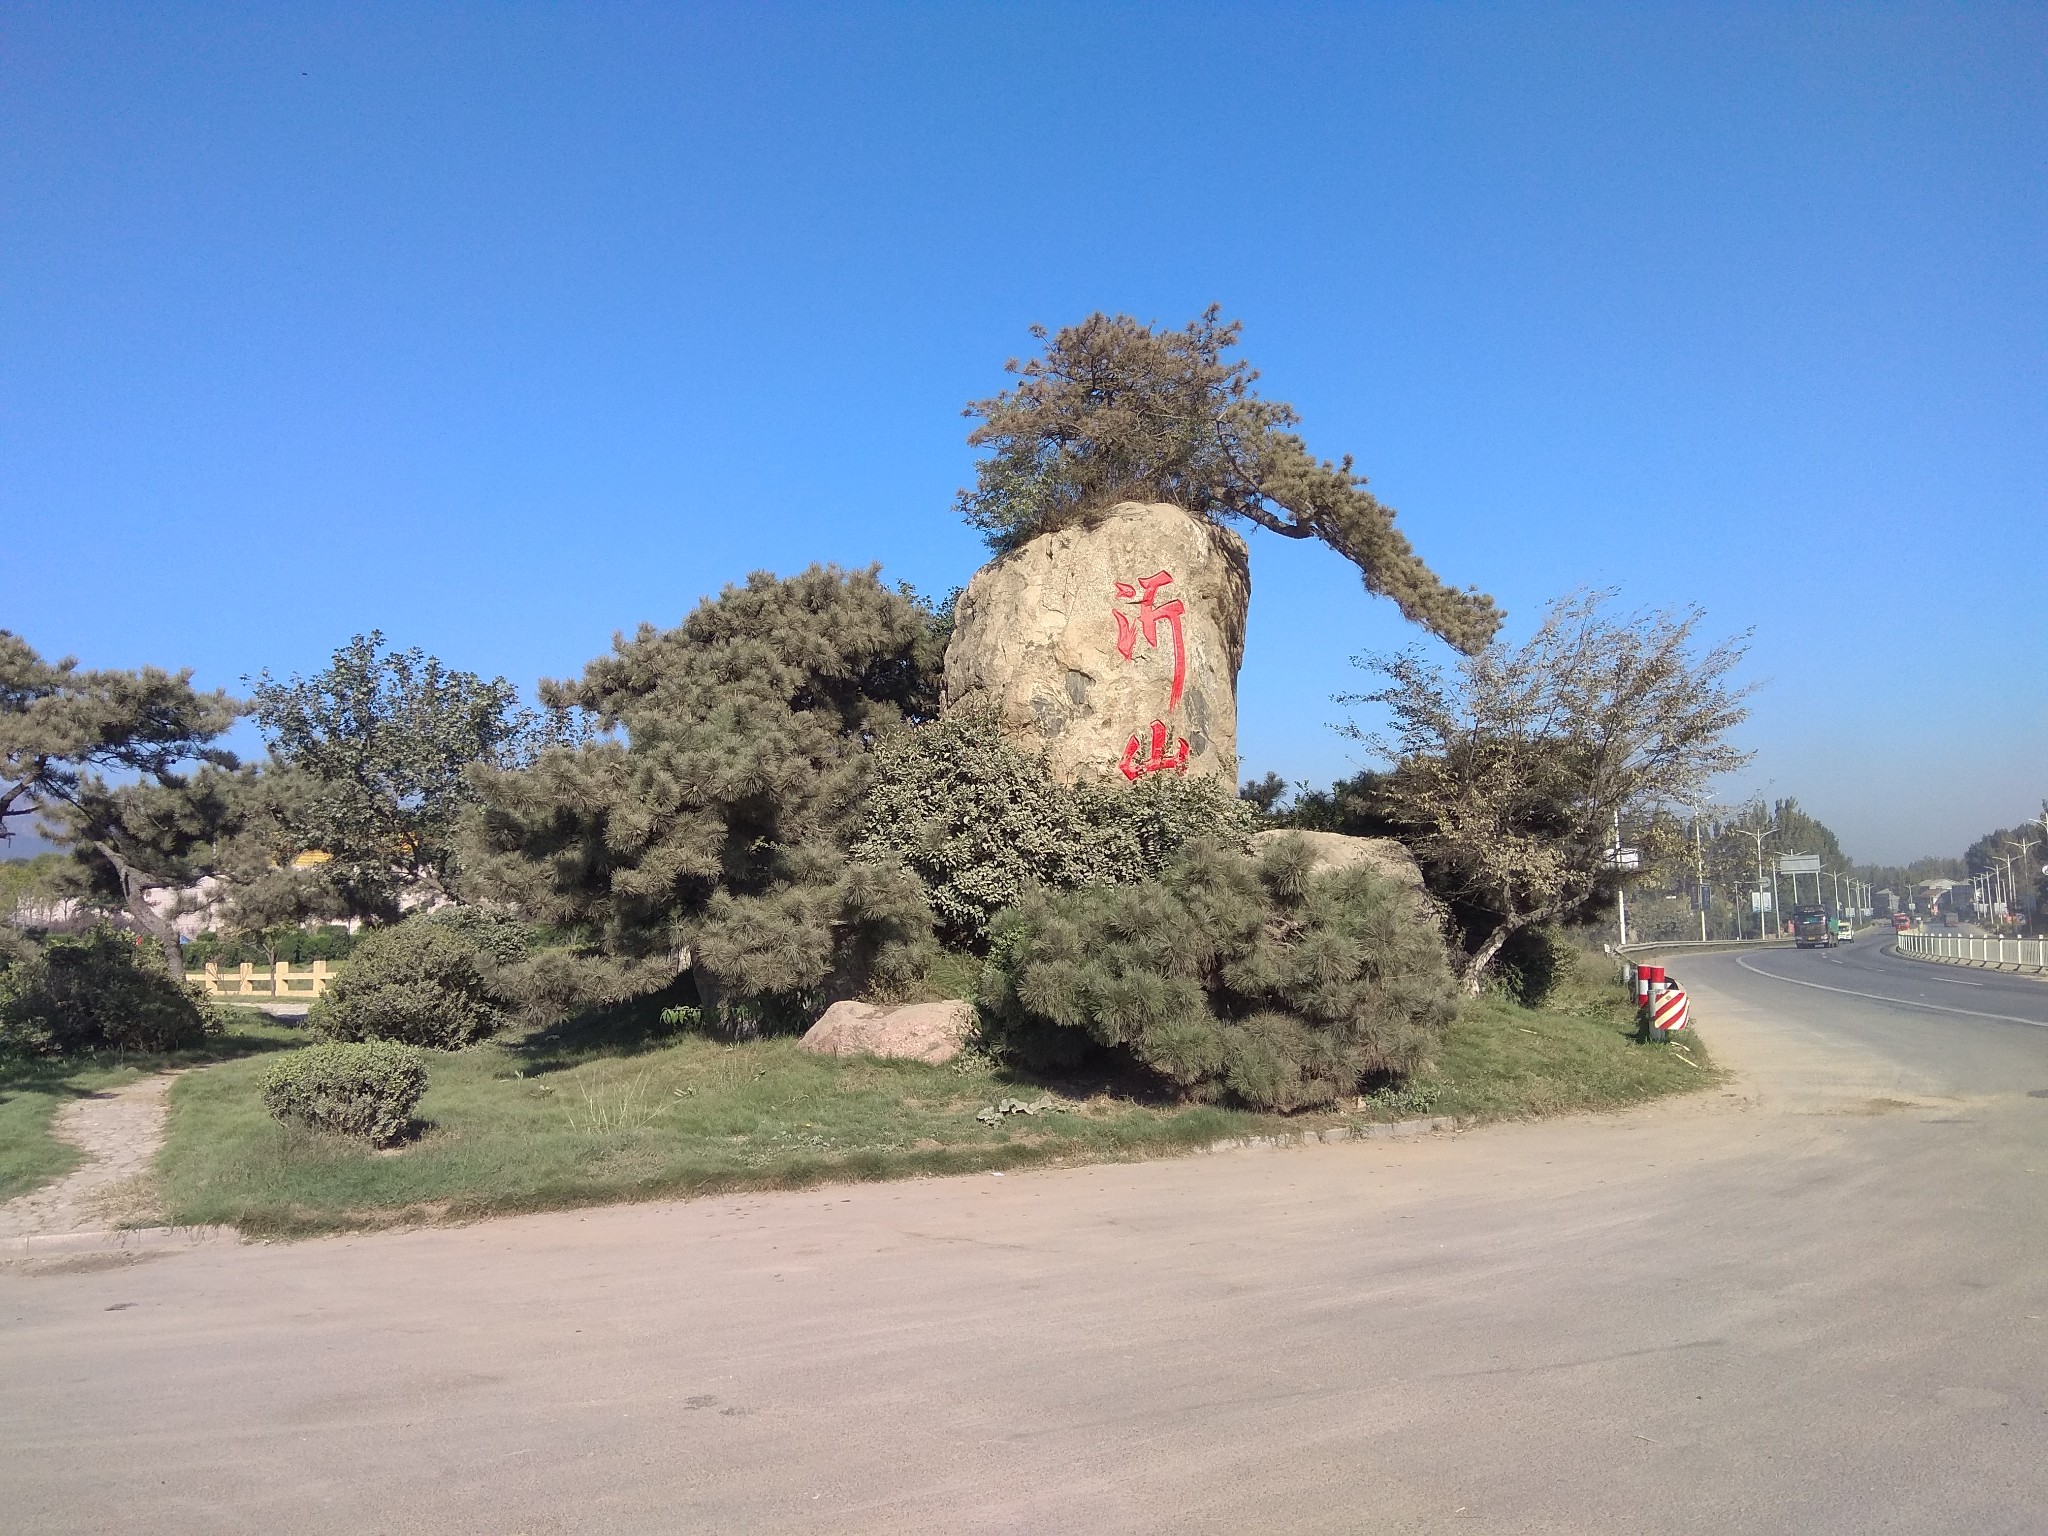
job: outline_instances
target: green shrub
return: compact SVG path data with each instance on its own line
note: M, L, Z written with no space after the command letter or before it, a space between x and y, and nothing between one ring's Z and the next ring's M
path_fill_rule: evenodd
M427 1069L417 1050L386 1041L313 1045L284 1055L266 1068L260 1080L263 1102L273 1117L331 1133L361 1138L382 1146L404 1137L427 1084Z
M505 1020L486 980L493 958L459 923L422 917L363 935L310 1012L307 1021L316 1034L330 1041L390 1041L439 1049L457 1049L491 1035Z
M110 925L100 925L78 938L54 938L39 946L10 945L10 960L0 972L0 1053L45 1056L107 1051L162 1053L198 1045L209 1031L210 1013L196 990L173 979L159 954Z
M287 926L274 927L260 934L226 937L210 930L197 936L185 948L185 965L193 969L211 962L226 968L245 963L268 965L275 961L301 966L317 960L336 961L345 958L353 947L354 937L343 925L325 925L309 929Z
M413 923L431 926L454 935L469 944L483 962L493 965L508 965L525 958L532 948L533 927L501 909L473 904L455 904L438 908L415 917Z
M1502 993L1523 1007L1542 1007L1564 979L1570 975L1577 955L1570 943L1548 925L1520 929L1502 945L1493 966L1494 984Z
M1330 1103L1368 1081L1401 1077L1423 1064L1455 1010L1453 979L1441 935L1417 910L1411 893L1365 868L1318 873L1303 839L1281 839L1256 859L1217 844L1197 844L1158 880L1064 894L1034 889L997 921L981 997L996 1048L1029 1068L1074 1066L1097 1051L1120 1052L1187 1096L1283 1111Z
M877 862L900 862L918 878L940 935L952 945L985 948L990 920L1034 883L1063 891L1155 877L1196 837L1242 843L1257 821L1253 808L1213 782L1155 776L1136 785L1062 785L1044 762L1005 741L991 718L962 715L887 736L875 749L854 857Z

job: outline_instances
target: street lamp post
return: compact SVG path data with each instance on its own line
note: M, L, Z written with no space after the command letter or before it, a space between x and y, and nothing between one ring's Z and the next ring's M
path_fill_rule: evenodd
M1755 845L1756 871L1756 891L1759 899L1758 903L1759 939L1764 938L1761 902L1761 895L1763 887L1763 866L1761 856L1761 846L1764 841L1776 835L1775 827L1757 830L1735 827L1728 830L1752 838ZM1776 923L1775 898L1773 908L1773 921Z
M1994 902L2009 912L2012 900L2012 880L2011 876L2013 860L2009 855L1992 854L1987 856L1996 867L1993 872L1995 879L2002 874L2002 878L1998 879L1998 893Z
M1694 893L1699 906L1700 920L1700 937L1703 944L1708 941L1708 910L1709 906L1699 808L1694 806L1695 860L1695 872Z
M2030 848L2040 845L2040 841L2023 837L2019 840L2005 839L2005 846L2017 849L2019 854L2020 880L2014 895L2015 902L2023 917L2025 912L2025 893L2031 883L2031 874L2027 858Z

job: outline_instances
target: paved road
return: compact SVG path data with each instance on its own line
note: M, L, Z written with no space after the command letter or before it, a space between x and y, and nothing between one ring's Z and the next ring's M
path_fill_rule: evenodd
M1910 959L1897 955L1887 935L1825 950L1772 949L1734 960L1740 975L1729 975L1730 956L1716 957L1711 974L1714 983L1753 1005L1780 1004L1780 1035L1809 1042L1821 1034L1834 1043L1863 1047L1875 1058L1920 1072L1939 1091L1996 1094L2012 1090L2011 1073L2047 1059L2048 980ZM1668 968L1680 974L1704 962L1671 957Z
M2048 1098L2048 1029L1968 1015L2030 1017L2034 994L1987 982L1983 998L1857 945L1852 951L1685 960L1704 1031L1742 1077L1728 1088L1615 1116L1496 1128L1417 1144L1363 1144L535 1217L450 1230L192 1253L105 1272L0 1279L0 1524L27 1531L471 1532L644 1531L2038 1532L2048 1525Z

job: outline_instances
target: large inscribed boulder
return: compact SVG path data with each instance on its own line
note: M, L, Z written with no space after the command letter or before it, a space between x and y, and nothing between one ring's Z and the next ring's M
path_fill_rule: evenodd
M1172 505L1125 502L1079 526L1041 535L980 570L960 598L945 663L946 710L992 713L1006 738L1028 751L1043 752L1061 780L1133 781L1161 772L1236 781L1236 683L1242 657L1250 584L1246 547L1236 534Z

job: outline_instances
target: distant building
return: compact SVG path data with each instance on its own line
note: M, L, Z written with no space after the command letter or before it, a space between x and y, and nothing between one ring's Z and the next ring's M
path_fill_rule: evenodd
M1949 894L1957 888L1957 882L1942 877L1917 882L1912 889L1912 904L1915 911L1924 917L1955 910Z

